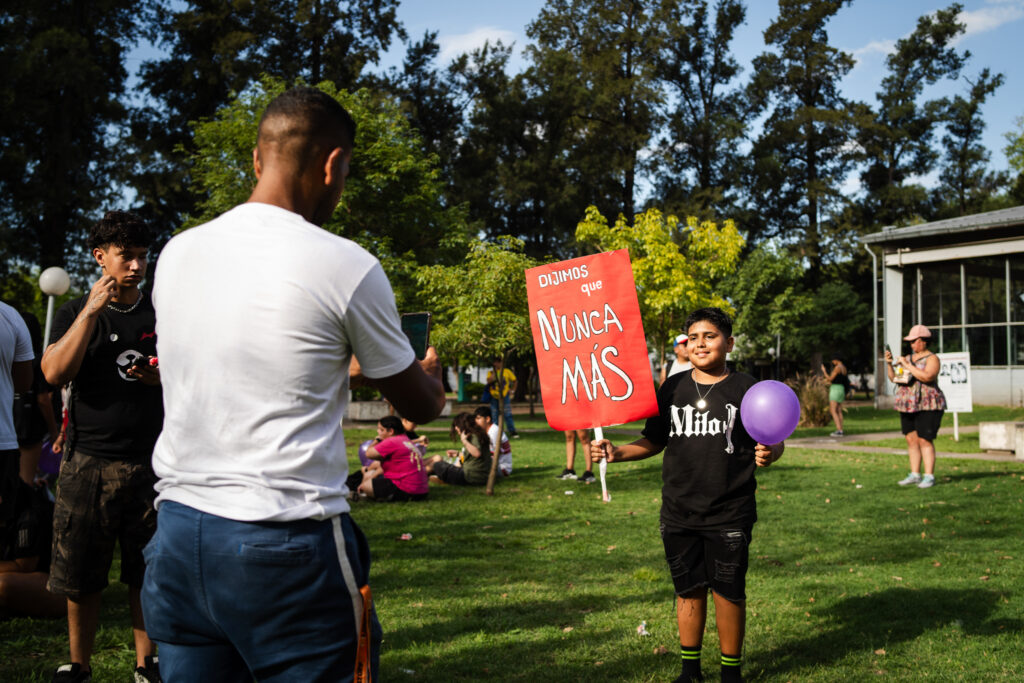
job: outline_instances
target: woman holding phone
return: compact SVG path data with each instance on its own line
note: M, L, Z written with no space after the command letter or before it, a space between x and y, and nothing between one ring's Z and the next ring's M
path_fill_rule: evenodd
M937 356L927 349L931 335L930 330L921 323L912 327L904 340L910 342L912 353L907 356L901 356L895 363L890 349L886 347L885 356L888 379L895 383L894 406L901 416L901 430L907 440L910 469L908 476L898 482L900 486L915 485L919 488L929 488L935 484L934 469L936 457L933 441L937 435L946 406L945 397L937 383L940 366ZM897 367L903 371L898 374Z

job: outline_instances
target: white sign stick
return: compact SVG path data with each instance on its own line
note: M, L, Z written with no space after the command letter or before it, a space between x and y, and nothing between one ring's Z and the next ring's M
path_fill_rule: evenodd
M606 480L607 464L607 458L602 458L599 464L599 472L602 490L602 500L606 503L610 501L610 494L608 493ZM604 440L603 427L594 427L594 434L595 440Z

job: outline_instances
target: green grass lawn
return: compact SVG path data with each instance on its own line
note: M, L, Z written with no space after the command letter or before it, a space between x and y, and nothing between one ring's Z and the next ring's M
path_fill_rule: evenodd
M959 442L954 439L952 435L939 435L934 442L935 449L940 452L963 453L980 453L979 434L973 434L960 434ZM848 446L864 446L894 448L905 450L908 445L903 437L887 439L856 441L844 443Z
M489 498L479 489L437 487L427 502L404 504L355 503L352 514L369 538L373 553L372 584L385 633L381 680L392 681L508 680L513 681L668 681L678 675L679 661L672 591L657 530L661 458L609 466L610 504L600 502L600 486L555 480L565 463L562 434L539 430L514 441L515 472ZM906 464L888 456L794 449L770 469L759 471L759 515L751 551L745 669L749 681L939 680L1019 680L1024 678L1024 540L1024 466L1013 464L944 459L937 487L927 490L895 486ZM0 681L43 681L66 656L64 622L14 619L0 622ZM133 666L124 589L113 585L105 600L95 681L126 680ZM704 646L705 675L717 681L717 635L711 618ZM349 431L349 454L354 461L356 447L372 430ZM443 432L427 427L436 450L448 445ZM651 636L641 638L635 631L643 620Z
M849 434L857 434L890 431L900 432L900 415L894 410L877 410L871 406L855 406L844 409L844 433ZM1024 409L995 406L975 406L972 413L960 413L958 419L960 426L976 425L984 421L1004 421L1024 419ZM835 428L831 421L824 427L798 428L793 437L809 437L829 435ZM953 427L953 414L947 413L943 416L942 427Z

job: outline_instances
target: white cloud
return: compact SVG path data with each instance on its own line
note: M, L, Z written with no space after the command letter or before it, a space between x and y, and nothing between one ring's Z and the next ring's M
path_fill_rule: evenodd
M891 54L895 48L896 40L881 40L873 41L859 48L853 50L852 54L858 63L864 58L875 54L886 55Z
M499 40L506 45L519 41L519 35L512 31L491 26L477 27L469 32L461 34L439 36L438 40L440 48L439 60L442 64L450 61L463 53L467 53L482 46L489 40L492 44Z
M975 10L961 12L958 19L967 26L964 33L957 41L996 29L1004 25L1024 18L1024 3L1019 0L1014 0L1010 2L1001 2Z

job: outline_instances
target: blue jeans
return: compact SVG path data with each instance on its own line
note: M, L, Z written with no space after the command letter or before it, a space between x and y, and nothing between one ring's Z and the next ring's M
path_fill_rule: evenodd
M505 431L508 435L516 432L511 410L511 393L504 397L503 405L505 414ZM499 408L499 400L492 395L491 402L491 406L492 418L495 424L498 424L500 415Z
M157 532L145 550L146 570L141 602L148 634L159 646L161 676L166 683L205 681L243 682L328 681L349 681L353 679L363 603L358 589L369 581L369 548L361 532L347 514L323 521L305 520L290 522L239 522L208 514L171 501L159 506ZM371 673L377 679L381 630L375 612L371 612Z

